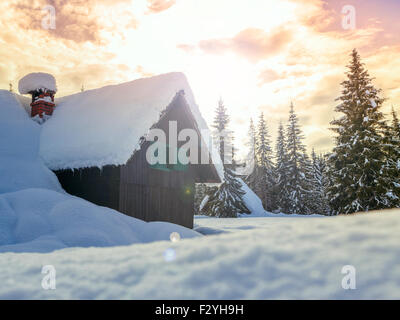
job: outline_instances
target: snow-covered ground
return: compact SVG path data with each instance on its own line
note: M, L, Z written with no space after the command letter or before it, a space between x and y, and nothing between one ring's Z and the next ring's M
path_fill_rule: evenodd
M219 234L184 240L174 243L165 241L110 248L63 249L48 254L26 253L21 254L11 253L0 254L0 298L97 299L289 299L400 299L400 250L399 246L400 210L393 210L350 216L326 217L283 217L220 219L200 217L196 219L196 227L212 228L223 232ZM44 276L41 272L43 265L52 265L56 270L56 290L43 290L41 284ZM342 279L347 275L340 272L345 265L353 265L356 271L356 290L346 290L342 288Z

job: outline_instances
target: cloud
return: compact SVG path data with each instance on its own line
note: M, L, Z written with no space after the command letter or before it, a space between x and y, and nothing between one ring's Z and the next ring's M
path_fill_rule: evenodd
M282 79L284 78L284 76L276 71L271 69L266 69L259 73L259 75L260 85Z
M149 77L154 76L154 73L149 72L144 70L143 66L139 65L135 68L135 72L139 74L142 77Z
M289 0L296 5L296 16L298 20L298 23L316 32L320 32L322 33L332 31L336 29L341 28L341 13L336 10L327 2L323 0ZM330 0L331 3L338 0Z
M186 52L187 53L191 53L195 51L197 47L195 45L185 44L179 44L176 46L179 50L180 49Z
M297 68L281 71L277 71L273 69L267 68L261 71L258 76L259 81L258 85L261 86L265 84L273 82L279 80L286 80L292 77L293 77L297 79L308 76L312 73L311 72L310 70L303 66L301 69Z
M167 10L176 4L176 0L147 0L147 6L148 12L149 14L158 13Z
M280 27L268 32L262 29L254 28L248 28L241 31L232 38L226 38L203 40L198 43L198 47L204 52L212 54L222 54L226 52L233 52L253 62L256 62L265 59L278 53L289 43L292 38L292 31L285 27Z
M51 1L43 0L16 0L11 6L13 17L13 22L18 24L20 28L25 30L38 31L49 36L60 39L69 40L79 43L88 41L89 42L102 43L102 31L117 33L125 28L136 28L138 23L134 16L128 11L123 10L125 5L131 2L130 0L117 0L112 2L104 0L55 0ZM42 25L42 21L48 21L53 14L55 19L55 29L44 29Z
M311 135L309 139L310 139L309 145L313 148L315 148L318 153L326 153L331 151L330 147L332 146L334 142L334 138L332 136L328 135L321 137L319 132L314 135Z

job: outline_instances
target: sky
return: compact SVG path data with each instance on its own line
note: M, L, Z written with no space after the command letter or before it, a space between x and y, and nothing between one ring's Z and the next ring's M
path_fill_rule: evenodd
M330 121L336 116L334 111L352 48L357 48L376 86L381 89L386 101L383 111L388 113L393 105L400 112L400 27L400 0L155 0L1 0L0 5L0 88L8 90L10 81L16 91L19 78L30 72L50 72L57 80L59 97L80 91L82 84L86 90L168 72L179 71L186 74L203 115L211 125L218 100L222 98L231 117L230 127L234 131L237 144L244 154L250 117L257 121L263 111L272 138L275 138L279 121L286 123L291 101L299 116L308 149L315 148L317 152L329 152L333 143ZM354 11L343 12L349 5Z

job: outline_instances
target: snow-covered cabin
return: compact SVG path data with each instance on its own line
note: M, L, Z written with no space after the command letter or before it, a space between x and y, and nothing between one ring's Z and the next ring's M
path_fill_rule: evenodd
M42 125L40 148L40 154L46 165L55 172L63 188L69 193L85 199L99 205L115 209L130 216L147 221L166 221L192 228L194 212L194 187L197 182L216 183L221 181L221 164L212 160L219 160L212 148L206 148L199 142L199 156L206 151L210 156L210 161L205 164L178 164L150 165L146 158L146 151L153 142L146 139L149 130L157 128L165 132L168 147L170 134L169 125L171 121L176 121L178 133L185 129L194 129L199 138L205 142L204 131L207 126L199 111L185 76L180 73L170 73L162 75L98 89L86 91L59 99L53 116ZM186 142L178 142L177 150Z

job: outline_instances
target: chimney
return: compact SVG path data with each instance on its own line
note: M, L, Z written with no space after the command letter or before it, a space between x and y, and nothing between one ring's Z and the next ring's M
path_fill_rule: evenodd
M42 88L40 89L36 89L35 91L31 91L28 93L32 95L31 110L31 117L35 117L35 116L39 115L40 118L43 118L43 115L51 116L55 107L54 98L54 96L55 92L50 90L46 88Z
M55 107L54 96L57 91L56 83L55 78L51 75L47 73L31 73L22 78L19 82L19 90L21 94L29 94L32 96L31 109L31 118L39 118L44 120L52 115Z

